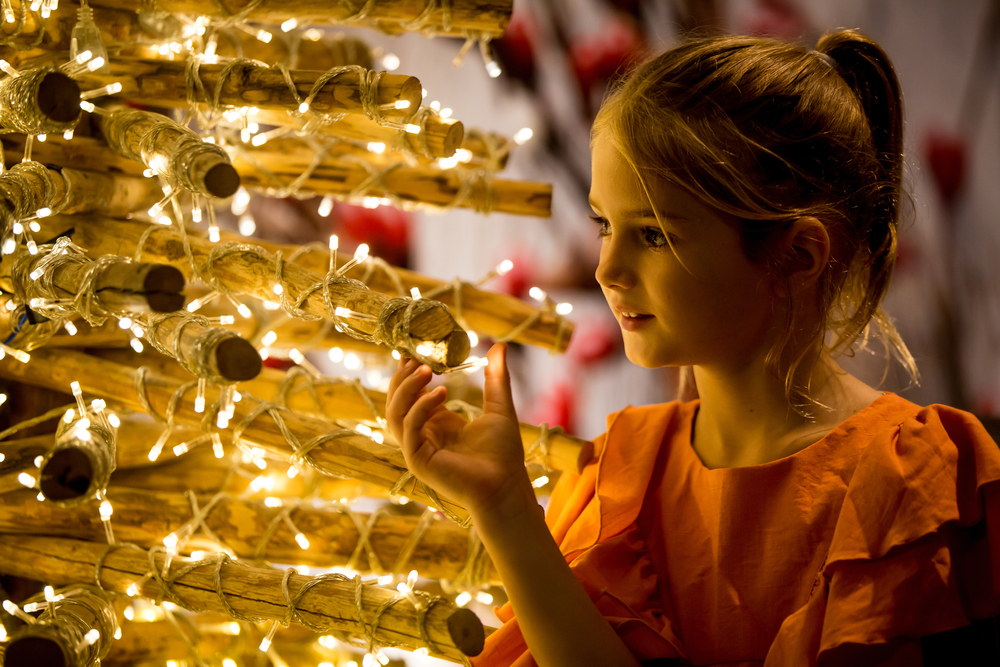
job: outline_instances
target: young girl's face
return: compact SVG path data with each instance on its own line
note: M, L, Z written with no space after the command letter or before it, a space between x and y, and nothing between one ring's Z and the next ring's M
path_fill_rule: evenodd
M735 370L768 351L775 319L773 284L764 268L751 262L744 254L735 220L708 207L679 187L660 181L649 185L670 240L668 244L637 175L610 142L599 135L593 141L591 203L603 244L596 276L622 330L626 355L633 363L646 368L683 365L715 366Z

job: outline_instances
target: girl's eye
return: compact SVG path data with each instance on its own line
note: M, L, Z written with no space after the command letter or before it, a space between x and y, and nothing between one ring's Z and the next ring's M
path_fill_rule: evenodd
M610 235L610 227L608 221L602 217L594 215L596 216L590 216L591 220L598 224L600 228L599 227L598 237L604 237Z
M646 242L650 247L657 248L667 245L667 239L661 229L657 227L644 227L642 232Z

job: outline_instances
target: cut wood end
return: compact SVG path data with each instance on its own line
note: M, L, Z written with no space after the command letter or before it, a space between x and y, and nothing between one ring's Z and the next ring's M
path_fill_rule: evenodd
M475 613L468 609L459 608L447 618L448 630L454 644L462 653L468 656L477 656L483 651L485 640L485 632L483 624Z
M88 494L93 483L94 471L90 457L84 452L78 449L70 447L56 452L48 459L41 471L40 482L40 488L45 497L53 501L66 501L75 499Z
M456 366L464 362L468 357L471 351L471 343L467 332L458 327L447 337L447 355L446 364L449 366Z
M77 82L60 72L53 71L45 75L40 82L37 94L37 102L40 109L45 116L53 121L61 123L71 122L79 117L81 113L80 104L81 91Z
M226 198L231 196L236 192L240 185L240 178L234 167L230 164L220 163L209 169L204 178L204 184L206 191L218 198Z
M443 142L443 157L448 158L452 157L461 145L464 139L464 126L461 121L449 119L441 119L439 122L443 124L447 124L447 127Z
M262 371L262 360L257 350L246 340L237 336L220 341L215 350L215 364L220 375L227 380L233 382L247 381L255 378Z
M143 284L143 291L147 293L163 292L168 293L178 294L182 292L185 286L185 279L182 272L175 267L163 264L152 266L146 275Z
M21 631L26 634L13 638L7 645L3 657L3 667L70 667L70 660L65 647L53 637L33 635L37 628L45 628L45 626L32 626Z

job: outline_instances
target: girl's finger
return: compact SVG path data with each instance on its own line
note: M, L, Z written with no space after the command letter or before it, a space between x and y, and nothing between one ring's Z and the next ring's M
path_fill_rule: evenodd
M404 358L400 360L398 368L392 375L386 397L386 409L387 409L400 385L406 378L411 376L414 371L421 365L410 358Z
M387 401L386 412L386 418L389 422L391 428L398 437L403 431L403 420L430 381L432 376L429 367L417 364L416 368L407 375L404 368L404 376L399 382L391 399Z
M400 441L404 456L419 468L431 457L436 449L430 441L422 437L422 431L428 419L435 409L443 403L447 396L446 388L442 386L425 394L415 401L403 420L403 436Z

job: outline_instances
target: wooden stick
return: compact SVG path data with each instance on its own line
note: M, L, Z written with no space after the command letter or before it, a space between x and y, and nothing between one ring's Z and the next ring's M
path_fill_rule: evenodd
M412 152L434 159L452 157L458 148L462 146L464 135L464 125L456 119L445 119L435 115L429 116L424 124L424 134L425 146L418 136L405 130L378 124L362 116L355 114L346 117L335 123L329 124L310 123L307 128L316 134L350 139L365 144L373 142L385 144L387 151L394 151L398 143L404 145ZM299 130L303 128L303 120L292 117L283 112L262 110L254 117L259 123L293 128Z
M289 74L300 99L294 96L280 70L248 61L235 67L224 64L200 64L197 70L206 98L193 83L190 95L199 102L213 105L221 74L229 70L218 98L219 105L233 107L251 107L282 111L297 111L301 100L305 100L324 71L290 69ZM117 97L159 106L187 108L189 104L185 62L133 57L118 57L110 60L111 72L105 75L88 74L80 79L83 86L96 88L117 81L124 87ZM348 71L333 77L317 93L310 104L310 109L323 114L338 113L365 114L361 98L361 86L366 72ZM390 107L382 112L386 117L397 121L409 117L420 105L422 89L419 79L408 75L383 74L375 91L375 103ZM392 107L396 102L406 102L405 108L398 110Z
M130 312L173 312L183 306L184 298L182 292L185 280L182 273L172 266L142 262L120 262L110 264L98 269L93 281L94 302L97 307L107 313ZM59 263L52 268L51 285L60 292L59 298L76 298L95 260L83 263ZM31 296L35 294L32 271L46 256L41 252L28 260L27 266L17 275L12 276L11 280L21 282L14 286L15 293Z
M65 214L92 212L122 217L138 209L148 207L160 199L162 193L156 180L67 168L56 169L37 162L19 162L8 169L2 176L3 180L13 181L22 186L4 188L0 197L0 208L14 220L33 214L42 207ZM16 153L24 150L24 135L6 135L3 141L5 149ZM33 151L34 158L47 151ZM63 163L72 163L67 159Z
M290 18L318 23L344 23L374 27L389 31L420 31L438 35L465 36L470 33L484 34L493 37L501 36L510 20L513 0L454 0L443 7L439 6L423 20L419 20L428 4L423 0L386 0L373 4L364 18L357 18L362 5L332 4L310 0L265 0L256 4L246 0L228 0L223 4L206 4L193 0L159 0L158 8L162 11L178 14L205 15L227 18L238 13L251 21L279 24ZM124 9L141 10L140 0L97 0L96 5Z
M102 667L129 667L147 661L161 666L168 660L181 661L191 659L191 652L174 625L168 621L136 622L126 620L119 625L122 631L121 638L113 643L107 656L101 660ZM201 622L201 616L211 616L206 614L197 616L199 623L191 625L197 650L203 656L226 655L240 645L239 634L220 631L231 622L227 617L214 623ZM275 638L282 637L280 631Z
M326 568L347 567L362 573L406 573L415 568L422 576L435 579L458 580L462 575L469 556L469 531L447 520L432 520L422 529L420 516L382 512L372 521L371 514L355 513L357 522L344 512L333 509L318 509L306 504L289 515L295 526L308 539L309 549L302 549L288 525L281 522L261 551L261 540L283 508L266 506L261 500L243 500L226 496L216 501L203 523L242 560L265 559L269 561ZM163 538L182 529L194 516L189 498L183 493L167 493L111 486L106 495L114 510L112 521L116 539L148 548L162 544ZM35 499L33 491L23 489L0 495L0 532L15 534L44 534L98 542L104 539L105 531L100 516L92 506L65 508ZM500 584L498 575L486 556L482 556L480 583ZM358 549L359 535L358 524L372 526L366 536L377 561L371 563L364 548ZM403 551L417 529L412 555L402 560ZM213 498L207 494L198 497L199 508L206 508ZM188 546L183 552L188 553L199 546Z
M504 338L513 330L528 320L533 320L533 324L513 338L514 342L542 346L561 353L567 349L575 324L538 309L509 295L483 290L464 282L459 289L462 307L461 316L471 329L484 333L494 338ZM398 294L398 289L389 272L379 266L366 276L368 267L359 266L348 271L347 276L363 281L371 289L388 294ZM408 270L392 267L390 271L398 277L405 290L417 287L423 295L439 290L449 283ZM299 254L295 262L316 273L326 272L329 260L327 251L313 250ZM273 254L281 251L287 257L297 250L299 246L263 241L255 241ZM455 303L454 289L438 293L434 298L452 307ZM234 240L239 237L223 234L223 240ZM340 260L338 267L347 261Z
M15 539L0 536L0 572L61 585L93 580L97 561L107 553L97 579L105 590L124 592L129 586L138 585L141 596L157 598L162 592L156 579L144 578L151 564L147 551L135 548L119 548L108 553L107 545L67 539L20 535ZM277 570L226 563L221 566L220 588L226 600L237 613L282 622L288 607L282 596L283 573ZM430 654L459 662L463 655L477 655L482 649L485 636L481 622L472 611L459 608L449 602L441 601L430 607L425 615L426 631L434 646ZM358 621L358 609L355 603L355 581L326 580L314 586L296 604L297 617L319 626L359 636L366 634ZM206 611L226 613L226 609L216 591L215 563L209 561L178 578L169 588L186 605ZM404 601L387 607L381 618L374 636L377 643L397 644L413 650L421 646L420 613ZM361 621L371 628L377 608L395 598L395 591L364 584L361 595ZM314 578L291 573L287 588L294 594ZM159 571L164 565L164 555L157 554L152 563ZM177 571L185 561L175 557L171 570Z
M388 498L387 488L351 479L344 479L322 475L300 474L291 479L282 473L268 475L269 485L263 487L255 494L253 488L248 488L251 482L262 475L258 468L241 467L234 471L232 461L227 457L223 459L215 458L212 447L197 447L178 457L161 456L156 464L143 467L125 468L120 467L112 475L112 486L119 488L126 487L152 491L175 492L181 488L200 494L228 493L234 496L263 498L268 496L294 500L314 493L322 500L340 500L351 501L357 498ZM178 432L195 433L194 429L177 428ZM142 456L148 465L148 446ZM165 451L170 451L172 440L168 442ZM135 450L142 449L137 442Z
M468 335L455 323L446 307L431 303L430 308L412 319L407 337L403 310L398 310L385 320L385 344L394 348L411 349L424 343L435 346L427 357L429 363L440 363L446 366L456 366L467 358L470 348ZM228 289L267 300L276 298L275 285L276 259L262 250L258 252L235 252L216 259L213 266L215 278ZM149 225L95 216L77 217L73 218L76 231L73 236L93 254L132 254ZM322 289L316 289L325 279L294 264L284 265L281 288L293 301L299 294L310 293L300 306L303 311L316 317L329 317ZM192 269L185 255L179 234L166 227L155 228L146 238L142 250L143 257L168 263L190 276ZM389 299L386 295L349 284L339 283L330 286L331 299L335 306L344 307L372 318L379 318ZM204 239L190 238L190 245L194 257L203 272L208 270L206 263L215 245ZM349 321L352 327L366 334L376 332L376 321L352 316ZM64 229L69 221L55 216L43 220L43 230Z
M225 198L236 192L241 183L225 151L219 146L204 143L194 132L162 115L133 109L119 109L106 116L101 116L102 130L110 148L122 156L143 164L154 171L165 175L169 182L206 196Z
M43 133L61 133L76 126L80 118L80 88L76 82L52 66L45 66L23 72L18 77L7 77L0 85L0 128L33 135Z
M262 368L262 360L256 349L237 333L223 328L207 325L203 317L183 312L175 312L144 320L147 326L146 335L156 348L182 362L186 369L208 379L220 379L226 382L239 382L255 378Z
M34 462L38 456L43 456L52 448L54 435L43 435L17 440L0 442L0 454L3 458L0 462L0 494L26 489L24 485L17 479L20 474L26 472L37 478L37 467Z
M440 208L467 208L486 213L493 212L540 217L551 217L551 184L498 179L486 174L481 175L463 170L410 166L405 162L397 162L387 166L372 164L367 167L359 156L353 160L326 158L298 185L298 192L326 194L357 204L366 196L397 199L403 208L419 208L423 205ZM285 191L289 183L301 176L301 170L286 164L283 154L269 151L266 143L263 148L253 151L239 149L233 158L233 164L246 186ZM373 173L381 176L372 182Z
M239 29L217 29L218 35L216 53L220 59L251 57L270 64L283 63L291 69L296 69L303 65L319 70L348 65L358 65L367 69L375 68L369 45L361 39L341 33L336 34L309 32L303 28L286 33L282 31L272 31L274 37L266 43Z
M146 411L135 392L136 370L72 351L41 348L32 353L30 364L23 364L8 357L0 360L0 376L26 383L61 389L75 380L80 382L83 391L138 411ZM338 474L391 489L407 470L400 449L387 444L379 444L363 435L349 435L312 448L308 454L322 470L336 470ZM287 459L297 452L285 438L271 414L265 412L248 424L242 434L242 440L261 447L278 457ZM329 434L337 428L324 420L303 416L287 410L277 410L288 430L302 444ZM164 414L169 400L181 385L180 381L149 372L145 377L145 388L149 403L158 414ZM174 421L180 425L199 426L204 415L194 411L194 392L188 391L178 403ZM247 397L235 404L231 425L237 425L258 406L259 400ZM411 479L401 492L430 506L436 502ZM467 514L463 507L442 497L439 506L463 518ZM218 398L218 391L210 386L206 394L206 405L213 405Z

